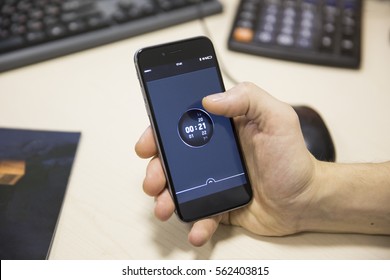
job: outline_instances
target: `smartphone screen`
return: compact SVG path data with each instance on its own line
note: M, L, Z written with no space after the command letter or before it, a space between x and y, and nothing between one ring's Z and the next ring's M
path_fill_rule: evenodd
M156 138L165 173L170 191L176 206L176 212L183 221L192 221L223 212L245 205L251 200L252 193L243 157L232 120L226 117L214 115L206 111L202 105L202 98L211 94L225 91L215 52L211 41L205 37L198 37L148 48L138 51L135 56L135 62L141 84L148 113Z

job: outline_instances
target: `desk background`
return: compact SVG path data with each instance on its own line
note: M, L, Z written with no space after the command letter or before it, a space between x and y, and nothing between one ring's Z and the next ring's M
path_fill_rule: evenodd
M307 233L281 238L258 237L240 228L221 226L212 241L200 249L190 246L187 241L188 226L182 223L175 217L164 223L157 221L153 215L153 199L146 196L141 189L147 161L137 158L133 148L139 136L149 124L132 60L134 52L141 47L205 33L198 20L108 45L0 74L0 127L74 131L83 132L79 148L50 256L51 259L390 259L390 237L349 234L331 234ZM259 85L278 98L294 105L308 105L318 110L327 123L334 140L339 162L376 162L390 159L390 40L390 6L388 2L369 0L364 7L363 54L361 70L336 69L281 61L231 52L226 49L227 39L237 1L222 0L225 7L224 13L205 19L221 61L233 76L240 81L251 81ZM233 85L229 80L225 79L227 89Z

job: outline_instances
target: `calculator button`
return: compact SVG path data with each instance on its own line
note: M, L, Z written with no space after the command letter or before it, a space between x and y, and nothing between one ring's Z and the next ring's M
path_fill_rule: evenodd
M307 49L308 48L312 48L312 41L310 39L302 37L301 37L299 38L298 38L297 42L297 46L301 48Z
M275 30L275 26L273 24L269 24L267 23L263 25L261 29L263 29L265 31L269 32L273 32Z
M253 30L248 28L241 27L237 27L234 31L233 36L236 41L243 42L250 42L253 40L254 34Z
M267 14L265 18L265 21L266 23L275 24L277 20L277 17L275 15L271 14Z
M301 29L299 34L300 34L301 37L306 38L310 38L312 37L312 33L310 29Z
M330 23L326 23L323 28L324 31L329 34L330 33L334 33L336 29L336 26L334 24Z
M355 26L355 20L351 17L346 17L348 16L344 17L343 16L343 20L342 23L346 26L351 26L351 27Z
M293 31L293 27L291 26L284 26L283 28L282 26L281 33L288 35L292 35L294 30Z
M269 32L267 32L263 31L265 32L260 32L257 36L257 38L260 42L265 43L269 43L273 41L273 37L271 33Z
M252 29L254 28L253 22L251 21L246 20L242 20L240 21L239 21L237 25L240 27Z
M312 11L308 10L303 10L302 15L302 17L303 19L312 20L314 19L314 13Z
M321 42L321 46L323 50L328 51L332 50L333 44L333 40L332 38L328 36L323 36Z
M301 22L301 27L310 28L314 27L313 26L313 21L308 19L302 19Z
M287 34L281 34L280 35L279 34L277 38L277 42L279 45L286 46L292 46L294 44L294 40L292 36Z
M346 26L342 28L342 33L344 36L348 36L351 37L355 35L355 30L354 28L349 26Z
M293 17L285 17L282 22L283 25L293 26L295 23L295 21Z
M268 7L267 5L266 12L267 14L271 14L275 15L277 14L279 9L278 8L276 5L269 5Z
M287 17L295 17L296 15L296 11L295 9L290 7L291 8L286 8L284 11L284 15Z
M240 18L246 20L250 20L250 21L255 19L255 14L253 12L247 11L245 11L240 14Z
M341 45L341 49L343 53L347 54L351 54L353 51L354 47L354 43L350 40L342 40Z

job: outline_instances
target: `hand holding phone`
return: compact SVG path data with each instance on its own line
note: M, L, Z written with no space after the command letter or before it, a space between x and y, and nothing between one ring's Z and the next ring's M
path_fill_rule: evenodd
M181 220L188 222L214 215L246 205L252 199L252 192L244 160L232 120L228 118L211 114L204 109L201 102L204 97L213 93L225 91L215 52L210 40L205 37L197 37L189 39L141 49L135 55L135 62L148 114L154 133L161 160L171 195L175 204L177 214Z

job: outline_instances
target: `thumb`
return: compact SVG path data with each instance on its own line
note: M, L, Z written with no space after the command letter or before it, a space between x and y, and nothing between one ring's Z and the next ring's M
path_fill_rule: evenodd
M210 95L205 97L202 102L205 109L211 113L228 117L246 116L249 120L259 120L264 112L276 105L270 103L280 102L271 96L263 90L252 83L245 82L239 84L226 92Z

